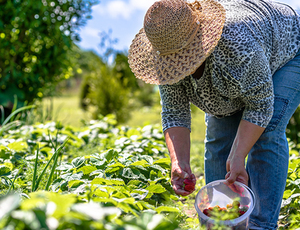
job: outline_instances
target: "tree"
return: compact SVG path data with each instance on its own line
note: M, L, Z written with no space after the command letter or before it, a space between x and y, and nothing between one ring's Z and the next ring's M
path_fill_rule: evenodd
M130 116L132 109L147 105L148 106L152 105L154 101L154 85L146 84L143 81L136 79L129 66L127 54L126 52L119 52L115 51L112 65L108 65L106 61L91 51L86 51L81 53L81 58L78 59L80 69L82 69L83 75L83 81L81 89L81 107L86 110L91 106L95 109L94 118L97 119L99 115L105 116L109 114L114 114L119 123L125 122Z
M40 99L50 94L57 83L64 79L68 78L72 73L70 51L74 41L79 41L78 29L85 24L90 17L91 7L99 2L97 0L0 0L0 103L7 111L11 110L14 97L17 96L18 102L18 107L32 103L36 98Z

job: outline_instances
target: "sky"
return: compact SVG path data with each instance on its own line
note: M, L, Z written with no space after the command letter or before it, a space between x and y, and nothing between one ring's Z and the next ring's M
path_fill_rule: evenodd
M101 40L100 34L103 33L109 34L110 39L117 39L117 43L112 46L115 50L127 51L134 37L142 27L144 16L147 10L156 0L100 0L100 3L92 7L92 18L87 23L79 32L82 41L77 44L83 49L88 50L92 50L102 56L104 49L100 47ZM278 0L281 2L288 4L294 8L300 11L300 0Z

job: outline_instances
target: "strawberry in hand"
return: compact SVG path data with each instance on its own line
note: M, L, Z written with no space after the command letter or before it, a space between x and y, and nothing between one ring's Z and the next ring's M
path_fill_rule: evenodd
M184 190L190 192L194 191L195 189L195 184L194 180L187 178L184 180Z

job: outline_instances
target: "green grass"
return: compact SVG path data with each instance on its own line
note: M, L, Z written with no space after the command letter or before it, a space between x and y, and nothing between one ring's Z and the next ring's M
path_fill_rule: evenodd
M81 120L88 120L92 119L92 112L90 111L86 112L81 109L78 95L74 94L66 95L59 97L55 97L51 99L47 98L43 102L44 110L50 107L52 102L53 108L50 115L53 120L61 122L66 125L78 126L82 126ZM132 127L136 127L148 125L161 125L161 108L159 104L155 106L150 108L146 107L138 109L132 111L130 120L124 124ZM191 138L192 142L201 143L204 141L205 135L205 129L204 114L202 111L193 109L192 118L192 127Z
M49 116L51 120L62 122L65 125L71 125L75 127L80 127L83 125L81 121L82 120L88 121L92 119L92 114L90 111L86 112L80 108L80 104L79 97L75 95L66 95L64 96L51 98L47 98L43 100L43 109L45 116ZM48 109L51 107L52 105L52 109Z

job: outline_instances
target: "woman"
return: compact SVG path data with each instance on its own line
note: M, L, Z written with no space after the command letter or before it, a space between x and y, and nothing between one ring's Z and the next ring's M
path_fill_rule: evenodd
M206 112L205 169L206 183L216 180L226 178L228 184L239 181L251 187L257 197L254 211L250 217L250 229L276 229L283 194L287 176L289 152L285 131L288 122L300 102L300 26L299 17L293 9L286 5L265 0L203 0L199 2L189 3L183 0L161 0L153 4L145 15L144 26L134 39L129 51L129 65L136 76L148 83L159 85L162 105L162 125L172 164L171 179L174 191L179 195L187 196L191 193L183 189L183 179L190 178L195 184L195 178L190 168L190 102ZM248 155L246 167L245 160Z

